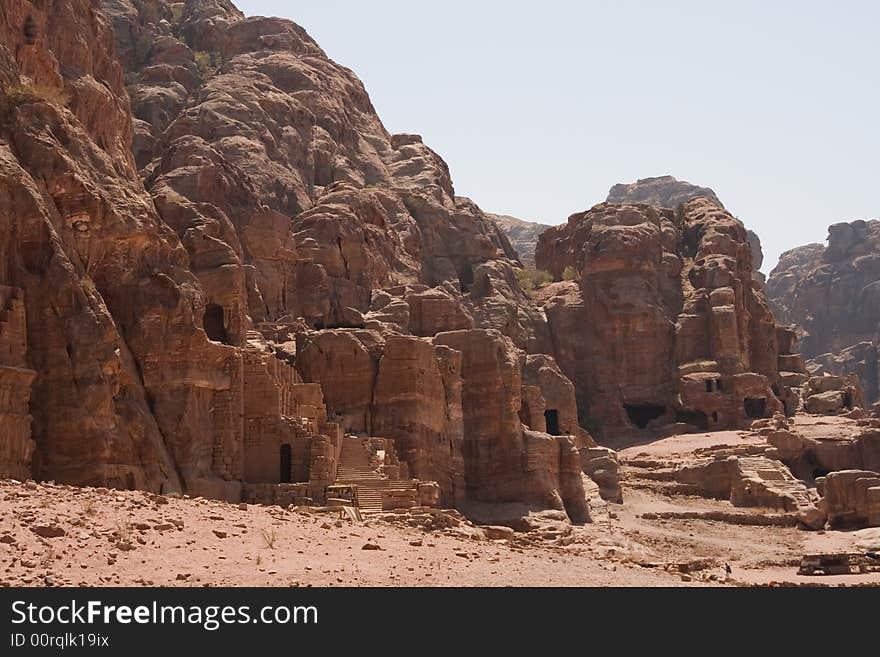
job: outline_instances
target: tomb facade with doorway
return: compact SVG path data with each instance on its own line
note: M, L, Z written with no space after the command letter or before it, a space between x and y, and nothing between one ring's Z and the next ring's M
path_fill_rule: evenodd
M747 428L755 419L796 412L799 380L803 374L803 359L793 353L796 340L793 332L776 324L753 268L747 233L743 225L711 198L696 198L672 210L639 203L604 203L570 218L567 224L548 229L539 237L535 263L557 279L541 293L557 363L575 386L579 417L601 443L619 447L654 436L678 432ZM563 280L564 270L577 272L573 280Z

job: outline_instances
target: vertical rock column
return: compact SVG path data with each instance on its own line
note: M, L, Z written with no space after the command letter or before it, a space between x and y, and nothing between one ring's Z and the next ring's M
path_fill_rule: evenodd
M36 445L31 438L31 418L28 407L32 383L37 374L27 367L26 321L22 289L0 285L0 478L11 477L25 480L31 476L31 459Z

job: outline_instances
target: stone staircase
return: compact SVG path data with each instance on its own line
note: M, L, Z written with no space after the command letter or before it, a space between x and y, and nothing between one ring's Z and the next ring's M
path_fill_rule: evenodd
M344 436L337 471L337 483L353 483L363 480L379 480L383 477L371 467L370 456L361 439L355 436Z
M383 491L390 490L403 490L418 491L411 480L392 480L373 470L370 463L371 455L361 439L355 436L345 436L341 450L337 472L336 485L347 484L356 486L356 503L361 512L383 512Z
M791 512L814 505L815 501L803 482L794 477L786 466L778 461L763 457L739 457L740 481L736 482L732 495L732 501L736 504L741 498L743 506L763 506L780 509Z
M761 508L768 518L775 515L791 515L792 523L797 512L815 507L816 496L779 461L762 456L746 455L726 456L726 451L718 450L722 458L688 456L672 459L633 459L624 462L620 476L627 487L665 496L697 496L729 501L735 507Z

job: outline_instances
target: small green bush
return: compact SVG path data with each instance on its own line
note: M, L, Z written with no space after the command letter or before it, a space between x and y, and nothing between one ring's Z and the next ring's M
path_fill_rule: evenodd
M567 281L571 281L577 279L577 272L575 268L571 266L567 266L564 270L562 276L563 280Z
M7 87L5 91L5 102L10 106L18 106L25 103L30 102L42 101L61 106L66 106L70 100L70 96L63 87L58 87L42 84L18 84Z
M220 62L218 53L202 51L195 51L194 55L194 59L202 80L206 81L212 77L216 72L217 68L219 68Z
M182 16L185 2L179 2L170 6L171 12L171 24L175 26L180 24L182 20Z
M548 272L534 268L516 269L516 274L521 286L525 291L530 292L552 281L552 276Z

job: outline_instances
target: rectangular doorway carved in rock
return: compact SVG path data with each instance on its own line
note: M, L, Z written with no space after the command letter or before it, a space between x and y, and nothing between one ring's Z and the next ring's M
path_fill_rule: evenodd
M560 430L559 423L558 410L554 409L547 409L544 413L546 425L546 433L556 436L561 435Z
M282 444L280 447L280 483L291 483L292 457L291 444Z
M203 319L203 326L206 333L211 341L218 342L225 344L231 344L226 330L224 316L224 310L222 306L215 304L207 304Z

